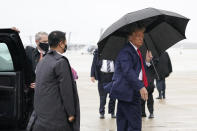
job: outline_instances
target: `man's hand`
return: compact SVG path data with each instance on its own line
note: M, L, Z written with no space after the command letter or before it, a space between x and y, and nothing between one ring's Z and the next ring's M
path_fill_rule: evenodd
M95 80L95 77L91 77L91 80L94 84Z
M73 116L71 116L68 118L69 122L73 122L75 119L75 117Z
M140 89L141 98L146 101L148 98L148 93L145 87L144 87Z
M146 62L150 63L151 60L153 56L152 55L151 51L148 51L147 49L146 56Z
M20 30L18 28L14 27L11 28L11 29L19 33L20 33Z
M31 83L30 86L30 88L35 88L35 83Z

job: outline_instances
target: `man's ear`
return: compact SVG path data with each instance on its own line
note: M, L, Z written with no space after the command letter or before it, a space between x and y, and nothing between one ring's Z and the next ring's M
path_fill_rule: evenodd
M64 47L64 42L62 41L60 41L58 45L61 47Z
M36 43L39 43L39 40L35 40Z
M35 42L38 46L39 44L39 40L35 40Z
M63 41L60 41L59 44L61 46L64 44Z

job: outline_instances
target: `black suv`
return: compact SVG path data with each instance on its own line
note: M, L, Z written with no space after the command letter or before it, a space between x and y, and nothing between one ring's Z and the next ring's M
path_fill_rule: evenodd
M16 31L9 29L0 29L0 130L7 128L16 129L20 129L25 128L29 118L31 111L28 106L31 105L32 98L29 97L29 93L31 89L29 89L29 84L31 80L31 74L29 71L31 67L29 66L28 65L24 48L21 40L19 35Z

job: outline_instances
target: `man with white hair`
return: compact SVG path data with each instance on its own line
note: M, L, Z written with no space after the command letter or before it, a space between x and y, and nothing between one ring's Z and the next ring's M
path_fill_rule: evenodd
M28 125L28 130L31 130L31 128L35 118L33 117L35 117L34 112L32 115L33 109L34 109L33 106L34 93L35 83L35 73L36 67L39 61L42 60L43 56L45 55L48 50L49 47L48 42L48 34L45 32L38 32L37 34L36 32L35 38L36 48L29 46L26 47L25 52L26 50L27 62L29 68L30 66L29 72L31 76L31 82L30 87L28 93L29 98L30 98L28 102L29 115L32 114L29 122Z
M35 86L35 82L34 84L35 78L35 70L38 63L43 57L46 53L47 52L49 47L48 42L48 34L45 32L38 32L37 34L36 32L35 38L36 48L29 46L27 46L25 50L26 50L26 54L28 59L28 65L29 63L32 67L32 73L33 71L32 75L33 73L32 78L32 82L30 86L32 88L36 87Z

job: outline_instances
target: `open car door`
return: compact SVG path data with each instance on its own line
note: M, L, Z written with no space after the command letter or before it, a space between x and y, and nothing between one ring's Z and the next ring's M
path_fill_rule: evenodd
M24 128L29 118L28 105L28 86L30 82L31 73L28 71L29 69L27 62L25 51L21 40L17 32L13 30L9 29L0 29L0 130L3 128Z

